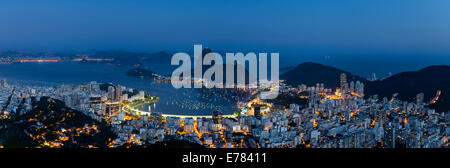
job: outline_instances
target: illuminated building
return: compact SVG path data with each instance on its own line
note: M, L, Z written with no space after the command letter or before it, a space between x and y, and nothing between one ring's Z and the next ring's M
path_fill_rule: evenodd
M346 92L348 88L347 81L347 77L345 73L341 73L340 78L340 87L344 94Z
M420 93L416 95L416 103L418 104L423 102L424 98L424 93Z
M116 102L112 103L106 103L105 113L110 116L114 114L118 114L116 113L120 112L120 103Z
M113 86L109 86L108 89L108 93L107 91L108 97L110 100L114 100L115 92L114 93L115 90Z
M395 148L396 135L395 128L390 126L389 125L386 129L385 127L384 139L385 147L391 148Z
M222 113L216 110L214 110L212 116L213 114L213 120L214 124L222 124Z
M122 86L118 85L115 90L115 94L114 99L116 101L120 101L118 102L122 101L122 97L121 99L122 95Z
M90 97L89 100L90 105L95 104L102 103L102 97L98 96L94 96L96 97Z
M374 73L372 73L372 80L375 81L377 80L376 74Z
M350 83L350 89L349 87L350 91L351 92L356 92L355 89L355 84L352 80Z

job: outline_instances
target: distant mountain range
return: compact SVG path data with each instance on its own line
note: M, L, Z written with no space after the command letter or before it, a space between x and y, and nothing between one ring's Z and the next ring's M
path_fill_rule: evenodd
M346 73L347 77L347 81L359 81L365 83L365 92L367 96L376 94L382 97L390 97L395 93L399 94L397 97L402 100L412 101L415 100L417 94L424 93L426 102L435 96L438 90L442 91L440 98L436 103L432 105L438 112L449 111L450 109L450 92L447 90L450 89L450 66L430 66L417 71L405 72L399 73L383 80L373 81L369 81L361 77L354 75L349 72L329 66L310 62L306 62L301 64L280 76L280 79L286 80L284 83L295 86L301 84L311 86L317 83L322 83L327 87L335 88L340 86L340 73Z
M249 81L252 80L256 81L256 79L258 78L253 75L251 75L247 68L240 64L236 64L236 62L233 67L234 77L234 81L236 81L232 84L237 84L237 78L238 74L237 69L239 68L243 68L244 70L245 79L244 80L245 84L249 84ZM222 79L223 83L225 83L227 79L226 76L227 66L231 66L232 63L228 62L225 62L225 60L222 61L224 61L222 65L223 78ZM205 48L202 52L202 59L209 53L216 52L209 48ZM202 74L205 74L205 72L216 64L214 61L213 65L202 65ZM191 70L191 75L194 76L194 66ZM211 80L215 80L215 75L213 75Z

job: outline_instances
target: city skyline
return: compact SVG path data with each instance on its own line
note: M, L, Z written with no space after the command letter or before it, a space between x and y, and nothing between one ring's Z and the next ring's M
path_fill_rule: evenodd
M265 164L267 159L273 159L273 153L261 152L268 148L296 148L296 152L309 148L450 148L450 30L450 0L399 0L395 1L325 0L305 1L283 0L279 1L259 0L240 1L232 0L225 2L200 0L186 1L178 0L156 1L132 0L128 1L110 0L89 1L83 0L58 1L54 0L2 0L0 7L0 149L59 148L189 148L257 148L254 153L243 152L237 153L235 162L254 161ZM228 152L227 157L189 151L176 153L174 159L183 157L182 163L211 162L210 165L229 159Z

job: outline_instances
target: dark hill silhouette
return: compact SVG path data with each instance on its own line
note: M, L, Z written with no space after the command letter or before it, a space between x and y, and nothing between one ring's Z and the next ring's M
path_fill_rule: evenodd
M404 100L413 101L418 93L424 92L425 97L424 101L428 101L436 95L437 90L441 90L442 92L440 97L436 104L432 105L437 111L450 111L450 92L447 90L450 89L450 66L440 65L442 66L430 66L417 71L404 72L394 75L389 78L379 81L370 82L366 86L366 93L371 95L376 94L382 97L389 97L395 93L399 93L398 98Z
M341 70L333 67L320 64L311 62L307 62L300 64L296 67L281 75L279 78L285 80L285 83L291 85L295 86L300 84L304 84L310 86L312 86L318 83L323 83L325 87L335 88L340 86L340 77L341 73L346 73L348 82L353 81L358 81L365 83L369 82L367 80L358 76L352 74L346 71Z
M450 92L447 90L450 89L450 66L443 65L437 66L430 66L417 71L404 72L394 75L387 79L375 81L369 81L363 78L351 74L351 73L332 67L311 62L307 62L299 65L293 69L280 76L280 79L286 80L285 83L295 86L301 84L312 86L318 83L324 83L324 86L334 88L339 87L340 83L340 73L347 73L347 81L355 81L359 80L365 84L365 95L369 96L377 94L380 97L390 97L395 93L399 94L396 98L407 101L414 101L417 94L424 93L425 97L424 101L430 101L435 96L437 91L441 89L442 93L437 103L429 106L439 112L450 111Z
M244 67L245 80L245 84L249 84L249 81L252 80L257 80L257 77L253 75L250 74L247 68L249 67ZM222 66L223 68L223 83L227 82L226 81L226 67L232 63L230 62L224 62L226 61L225 58L222 58L223 62ZM242 67L243 65L235 63L234 66L234 84L237 84L237 69L238 67ZM202 74L203 74L210 68L215 65L215 62L213 62L212 65L202 65ZM209 53L214 52L214 51L209 48L205 48L202 52L202 60L204 56ZM193 78L194 74L194 68L192 68L191 71L191 75ZM212 80L215 80L215 76L214 77L213 75ZM194 66L193 64L192 67ZM193 62L193 59L192 60Z
M166 64L170 64L172 56L172 54L168 52L164 51L154 53L146 54L141 55L140 60L141 62L146 63L157 63Z

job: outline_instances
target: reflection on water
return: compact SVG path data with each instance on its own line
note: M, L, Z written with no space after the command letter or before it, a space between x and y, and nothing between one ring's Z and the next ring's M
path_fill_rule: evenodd
M198 115L209 115L212 111L217 110L223 111L227 114L231 114L235 111L236 101L229 99L225 96L218 94L212 96L208 96L204 94L198 89L175 89L169 85L162 84L165 89L161 89L161 91L166 93L159 94L165 96L162 96L159 102L153 105L146 105L140 108L140 110L150 111L155 112L160 112L170 114Z

